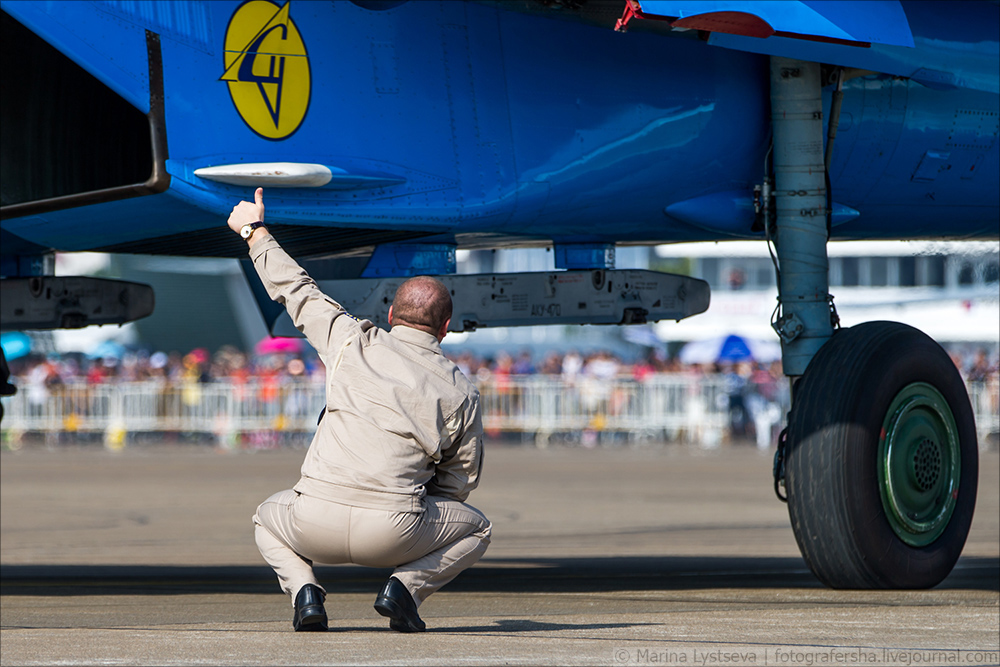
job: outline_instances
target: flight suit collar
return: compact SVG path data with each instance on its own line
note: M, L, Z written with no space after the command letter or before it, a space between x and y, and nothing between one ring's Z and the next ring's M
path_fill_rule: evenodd
M390 331L391 335L404 342L418 346L437 354L442 354L440 344L436 337L423 331L403 325L398 324L393 326Z

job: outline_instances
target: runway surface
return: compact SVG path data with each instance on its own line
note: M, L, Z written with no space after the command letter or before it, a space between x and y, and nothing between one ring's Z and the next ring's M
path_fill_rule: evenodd
M0 454L0 655L1 665L293 665L316 664L483 665L648 665L999 664L1000 655L1000 457L995 451L982 454L979 503L970 538L957 568L941 586L929 591L832 591L818 583L799 556L785 508L771 490L771 458L744 446L708 450L661 444L584 448L488 445L483 483L469 500L494 521L493 543L482 561L420 607L429 631L418 636L393 633L371 605L388 570L343 566L317 568L329 595L330 633L292 633L290 604L254 547L250 517L261 499L294 483L305 450L223 452L207 447L157 444L110 452L98 446L30 447Z

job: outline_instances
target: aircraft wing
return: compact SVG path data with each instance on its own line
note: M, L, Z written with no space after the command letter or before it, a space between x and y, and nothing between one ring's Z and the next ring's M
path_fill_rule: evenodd
M679 0L630 0L619 28L624 28L631 17L668 21L672 29L693 30L766 39L775 36L857 46L869 46L873 43L912 47L914 43L905 12L897 0L874 0L841 2L800 0L709 0L705 1Z
M897 0L831 1L768 0L728 1L629 0L618 29L626 29L633 19L665 21L673 30L698 30L705 36L710 45L757 54L787 57L906 77L933 88L971 88L997 92L997 53L990 49L969 49L962 43L969 24L968 3L956 2L945 6L924 2L901 3ZM933 22L935 29L932 34L912 35L908 15L922 24Z

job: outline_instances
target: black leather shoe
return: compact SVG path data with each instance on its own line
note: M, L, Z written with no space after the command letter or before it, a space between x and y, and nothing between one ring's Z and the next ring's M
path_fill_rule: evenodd
M325 596L320 588L312 584L307 584L299 590L295 600L295 612L293 622L295 632L320 631L328 631L328 620L323 603Z
M426 627L425 623L419 617L416 604L406 587L396 577L390 577L384 585L376 600L374 607L379 614L390 619L390 628L396 631L409 633L425 631Z

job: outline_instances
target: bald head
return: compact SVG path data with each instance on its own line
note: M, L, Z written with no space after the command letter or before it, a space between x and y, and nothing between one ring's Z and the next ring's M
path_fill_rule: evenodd
M452 300L447 288L437 279L427 276L418 276L409 279L400 285L396 292L392 306L392 325L400 324L425 331L437 337L452 314Z

